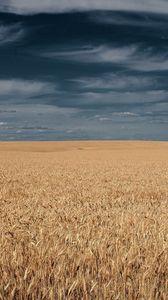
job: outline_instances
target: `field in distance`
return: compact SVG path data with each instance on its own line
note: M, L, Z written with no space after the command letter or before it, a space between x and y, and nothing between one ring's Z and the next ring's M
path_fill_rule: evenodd
M65 299L136 300L168 300L168 294L168 178L168 142L95 142L0 142L0 300L13 299L23 300L30 299L39 300L44 299L61 300Z

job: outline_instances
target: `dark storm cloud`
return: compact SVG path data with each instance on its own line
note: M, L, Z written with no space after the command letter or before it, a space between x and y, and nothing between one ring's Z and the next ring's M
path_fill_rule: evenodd
M0 139L67 139L84 138L159 139L168 139L168 132L168 86L167 82L168 74L168 17L164 14L155 14L158 1L153 1L153 7L149 5L152 1L146 1L143 6L134 0L134 6L130 9L132 1L93 1L91 6L91 1L85 1L80 5L74 2L41 1L40 11L35 1L17 1L4 2L3 10L22 14L0 13ZM105 9L117 10L116 5L120 6L121 11L96 11L57 14L53 13L63 10L80 9L100 9L103 5ZM165 1L161 1L158 11L166 13L167 5ZM32 13L50 11L52 6L52 14L28 15ZM129 11L134 7L134 12Z

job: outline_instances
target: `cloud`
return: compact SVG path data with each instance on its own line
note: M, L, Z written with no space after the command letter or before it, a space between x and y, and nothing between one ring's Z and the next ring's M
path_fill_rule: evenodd
M102 45L97 47L91 46L84 46L79 49L72 49L71 51L67 51L63 50L61 51L49 52L42 54L42 56L54 59L58 59L75 61L79 62L88 63L119 63L123 63L126 61L130 60L135 54L137 50L137 47L133 45L132 46L118 47L111 47L104 45Z
M106 115L101 115L103 116L97 115L96 114L95 119L99 120L101 122L113 122L117 120L120 120L124 118L136 119L141 116L140 115L136 113L131 112L127 112L123 111L124 112L115 112L109 113Z
M60 116L66 115L66 116L75 114L79 112L81 110L77 108L65 107L60 107L56 105L52 105L44 104L46 105L42 104L39 103L34 105L30 104L26 105L26 112L29 113L41 116L45 115L45 114L57 116L57 117ZM22 114L25 110L25 105L21 105L17 106L17 113L20 112L22 112Z
M129 92L115 91L106 91L106 93L102 92L90 92L80 93L72 95L69 103L60 103L60 105L72 107L77 107L85 110L90 109L100 109L104 110L108 108L113 108L121 109L121 106L125 111L125 109L129 110L131 108L136 108L140 107L144 109L148 109L152 106L153 107L159 103L167 103L167 97L168 93L164 90L157 91L153 90L148 91L143 91L139 92L133 91Z
M28 0L30 1L24 0L1 0L0 9L2 11L7 11L16 13L21 14L32 14L44 12L49 13L71 11L75 10L79 11L88 10L111 10L134 11L143 11L159 13L168 13L168 2L164 0L147 0L143 1L135 0L82 0L60 0L62 1L54 0L39 0Z
M127 117L134 117L138 116L138 114L130 112L114 112L113 111L112 116Z
M7 122L0 122L0 127L8 124L7 123Z
M0 46L10 43L16 42L17 41L21 39L24 35L25 34L25 30L21 27L21 24L8 25L1 25L0 23Z
M12 79L8 80L0 80L0 103L1 103L6 99L12 101L22 101L22 100L43 95L54 94L56 90L56 86L54 84L47 82L33 81L25 80Z
M82 14L73 14L29 16L16 16L9 14L1 14L0 29L0 65L1 69L0 90L0 139L20 138L25 139L93 138L123 138L132 136L136 137L167 137L168 101L167 70L168 72L167 39L168 26L167 15L140 13L123 12L129 1L125 0L122 3L122 12L92 11ZM0 2L0 8L2 3L6 4L6 10L16 12L17 8L24 13L47 11L49 2L37 1L33 1L34 8L32 9L32 1L20 1L20 7L9 6L9 1ZM57 5L60 9L64 2L54 0L49 11L56 12L53 7ZM70 0L66 3L70 6L75 2ZM106 5L106 0L102 1L102 7ZM148 1L143 4L145 9ZM77 5L83 5L81 0ZM24 36L24 43L20 42ZM101 3L96 1L95 6ZM114 3L119 5L118 0ZM26 11L23 5L27 6ZM27 40L24 35L28 35Z
M143 44L138 46L134 44L135 45L121 46L104 45L96 46L81 46L76 49L66 50L62 49L62 51L50 51L42 53L41 56L52 59L66 61L71 61L76 62L94 64L92 63L101 64L112 64L121 66L127 69L129 69L147 72L156 71L163 71L168 70L168 60L167 53L155 53L155 49L151 47L145 47Z
M161 55L159 56L152 57L146 58L148 57L139 59L141 60L136 59L138 60L132 62L132 66L131 67L132 69L146 72L159 71L164 71L168 70L168 59Z
M157 79L150 76L146 76L130 75L123 73L119 72L115 74L113 73L102 74L98 77L92 77L82 78L70 80L75 86L75 88L77 88L85 90L104 90L123 91L136 91L138 92L144 90L150 90L154 88L158 88L158 84Z
M120 11L111 12L105 11L101 11L94 13L92 12L88 15L88 19L92 22L97 23L103 25L113 25L139 27L145 27L148 29L154 26L157 30L159 28L163 29L168 26L167 14L166 16L162 15L162 18L161 16L157 14L141 13L137 14L136 12L131 15L127 13L124 13Z

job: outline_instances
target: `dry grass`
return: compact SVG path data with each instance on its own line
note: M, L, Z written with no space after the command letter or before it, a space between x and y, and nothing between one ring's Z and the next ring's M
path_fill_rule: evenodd
M76 299L152 300L156 299L163 300L168 300L168 226L167 222L168 210L168 143L133 142L80 142L72 143L0 143L0 299Z

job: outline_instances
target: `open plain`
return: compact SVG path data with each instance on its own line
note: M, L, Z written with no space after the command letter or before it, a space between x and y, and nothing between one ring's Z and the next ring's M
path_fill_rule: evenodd
M0 300L13 299L23 300L30 299L38 300L43 299L68 299L155 300L168 300L168 294L168 156L168 142L38 142L1 142L0 147Z

